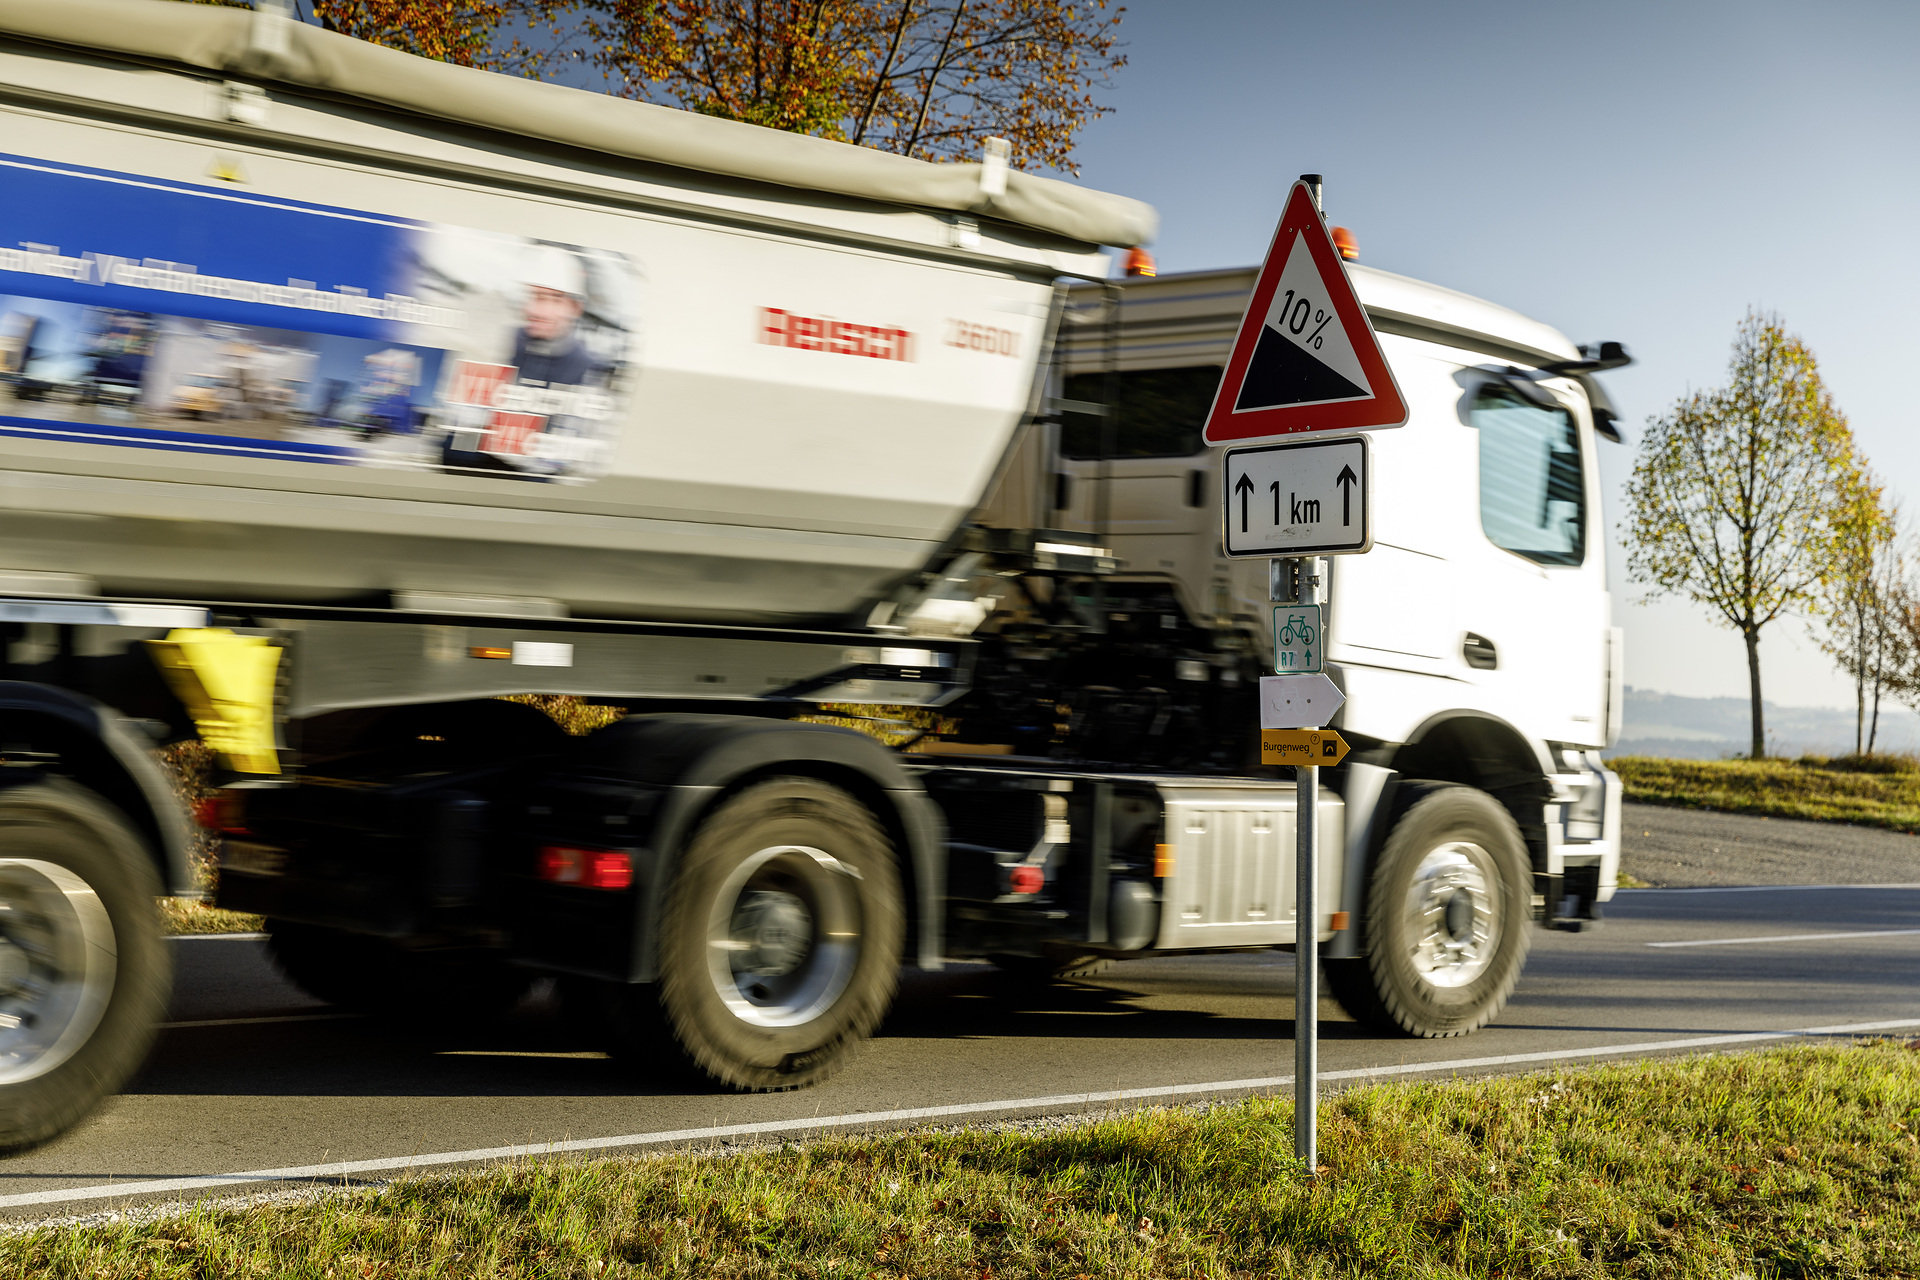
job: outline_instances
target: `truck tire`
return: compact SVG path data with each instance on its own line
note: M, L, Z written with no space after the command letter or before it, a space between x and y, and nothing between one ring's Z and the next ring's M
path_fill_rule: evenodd
M713 1082L739 1091L776 1091L806 1087L828 1076L854 1044L869 1036L888 1010L897 982L904 928L903 896L893 847L873 815L849 794L825 782L806 777L780 777L756 783L727 800L699 827L681 860L663 908L659 938L659 982L625 990L620 1001L630 1011L616 1049L657 1062L665 1054ZM648 1043L648 1023L660 1032Z
M1423 1038L1460 1037L1486 1024L1505 1006L1524 965L1530 943L1532 873L1523 839L1509 812L1485 792L1461 785L1440 785L1421 795L1400 813L1369 876L1364 923L1367 954L1362 958L1324 961L1327 986L1345 1010L1362 1023Z
M105 1097L118 1091L145 1060L171 997L171 958L154 901L162 890L154 859L123 815L101 796L63 779L46 779L0 790L0 930L0 1152L18 1151L49 1140L75 1125Z

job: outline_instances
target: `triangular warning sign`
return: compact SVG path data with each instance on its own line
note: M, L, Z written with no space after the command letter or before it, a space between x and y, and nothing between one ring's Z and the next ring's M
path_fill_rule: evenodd
M1205 428L1205 442L1215 445L1316 432L1340 432L1402 425L1406 420L1406 406L1306 183L1295 183L1260 273Z

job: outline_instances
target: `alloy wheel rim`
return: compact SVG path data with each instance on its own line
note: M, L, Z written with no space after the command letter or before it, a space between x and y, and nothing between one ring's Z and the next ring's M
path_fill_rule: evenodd
M714 989L727 1009L743 1023L770 1028L798 1026L815 1020L836 1002L850 981L860 955L861 919L856 870L825 852L809 846L779 845L759 850L735 868L714 899L707 926L708 973Z
M1499 878L1491 856L1482 846L1464 840L1441 844L1424 855L1415 870L1406 898L1405 908L1412 963L1417 974L1430 985L1445 988L1460 988L1476 980L1490 965L1499 940L1500 908L1494 888Z
M117 947L110 917L92 887L64 867L40 860L0 858L0 1085L18 1084L58 1068L88 1042L106 1011L117 973Z

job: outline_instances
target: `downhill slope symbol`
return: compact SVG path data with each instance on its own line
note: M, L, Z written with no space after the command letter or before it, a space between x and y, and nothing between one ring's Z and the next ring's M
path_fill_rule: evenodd
M1237 412L1285 406L1365 398L1373 395L1370 383L1339 316L1335 313L1304 236L1296 231L1234 407Z

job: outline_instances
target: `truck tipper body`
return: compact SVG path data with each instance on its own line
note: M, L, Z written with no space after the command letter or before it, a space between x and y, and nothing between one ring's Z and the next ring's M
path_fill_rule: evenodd
M1403 1035L1461 1035L1496 1015L1519 977L1531 928L1593 923L1618 865L1618 785L1597 759L1618 713L1618 638L1608 627L1593 450L1613 428L1594 373L1624 359L1467 296L1359 268L1354 277L1413 409L1409 426L1377 437L1376 549L1329 567L1329 670L1349 698L1338 725L1356 749L1321 791L1318 918L1293 918L1293 782L1260 763L1254 688L1273 660L1268 569L1221 555L1218 460L1198 432L1252 281L1245 271L1109 281L1103 247L1150 240L1155 215L1141 203L983 164L942 165L425 61L259 13L148 0L0 1L0 629L0 1148L57 1135L137 1069L164 1014L171 975L150 899L203 889L167 748L202 743L215 784L193 819L218 835L218 902L263 916L279 967L320 999L405 1017L495 1018L543 974L613 1054L747 1091L806 1086L832 1069L885 1015L901 966L985 959L1030 982L1152 953L1318 944L1331 989L1358 1018ZM601 727L569 734L530 695L578 698Z

